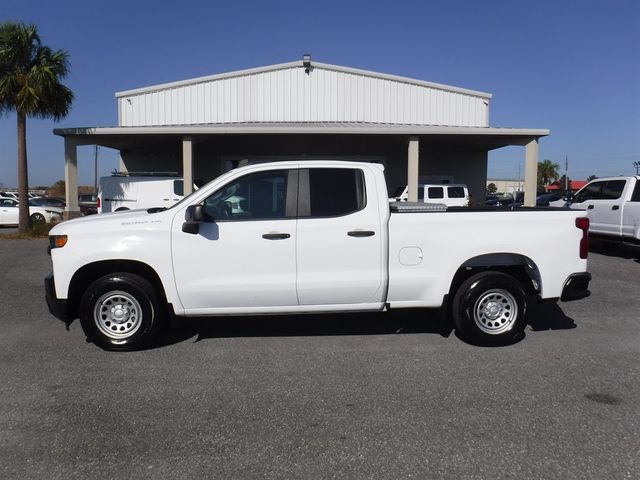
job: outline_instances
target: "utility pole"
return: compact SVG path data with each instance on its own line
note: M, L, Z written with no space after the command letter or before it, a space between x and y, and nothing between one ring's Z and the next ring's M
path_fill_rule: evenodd
M568 190L568 156L566 156L565 159L565 192L569 191Z
M95 145L94 156L94 194L97 194L97 175L98 155L98 145Z

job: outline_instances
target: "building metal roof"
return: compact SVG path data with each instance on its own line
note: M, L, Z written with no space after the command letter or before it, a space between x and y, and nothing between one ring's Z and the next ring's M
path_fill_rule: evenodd
M570 185L568 187L572 190L579 190L590 182L587 180L569 180ZM551 192L553 191L564 190L564 184L561 184L557 181L547 186L547 191Z
M100 127L62 128L54 129L54 134L61 136L112 135L180 135L217 134L362 134L385 135L468 135L491 136L535 137L541 137L549 135L550 131L546 129L532 129L481 127L468 127L424 125L390 124L355 122L245 122L212 124L129 127Z
M53 131L55 135L74 138L77 144L100 145L117 149L131 148L141 143L153 143L171 141L180 141L185 137L193 137L201 140L219 135L317 135L332 136L354 135L416 137L437 142L453 142L478 146L489 150L509 145L525 145L534 138L539 138L550 134L548 129L530 129L475 127L429 126L419 125L378 124L347 122L272 122L270 123L235 123L188 125L134 127L115 127L58 128Z
M116 98L153 92L161 90L232 78L293 68L295 67L304 68L303 61L299 60L290 62L255 68L236 71L161 84L119 92L115 94ZM422 86L441 90L449 92L460 93L490 99L493 94L474 90L414 79L406 77L341 66L313 61L311 67L333 71L358 75L366 77L396 81L412 85Z

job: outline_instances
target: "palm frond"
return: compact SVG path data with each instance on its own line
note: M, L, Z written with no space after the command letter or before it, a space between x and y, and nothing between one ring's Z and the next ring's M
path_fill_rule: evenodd
M26 115L59 120L68 114L73 100L73 93L59 81L69 74L69 54L64 50L54 50L42 44L35 25L7 22L0 25L0 114L13 110L18 111Z

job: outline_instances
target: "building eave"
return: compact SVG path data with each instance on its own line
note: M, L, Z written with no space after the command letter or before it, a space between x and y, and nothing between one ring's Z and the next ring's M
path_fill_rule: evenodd
M238 134L327 134L338 135L342 134L399 135L468 135L491 136L530 137L540 138L551 134L548 129L501 128L493 127L470 127L392 124L382 124L347 122L324 123L320 122L276 122L274 123L235 123L169 126L117 127L95 127L61 128L54 129L53 133L60 136L138 135L180 135L184 136L204 134L209 135Z

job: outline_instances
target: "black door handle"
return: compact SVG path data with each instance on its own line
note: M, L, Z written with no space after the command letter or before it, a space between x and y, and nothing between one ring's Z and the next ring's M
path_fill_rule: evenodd
M270 240L278 240L290 238L290 234L286 233L271 233L269 234L264 234L263 233L262 238Z
M375 235L375 231L357 230L353 230L355 231L350 231L347 233L349 236L356 237L369 237Z
M619 210L620 206L618 205L614 205L613 207L612 205L612 210Z
M594 205L588 205L587 209L594 209Z

